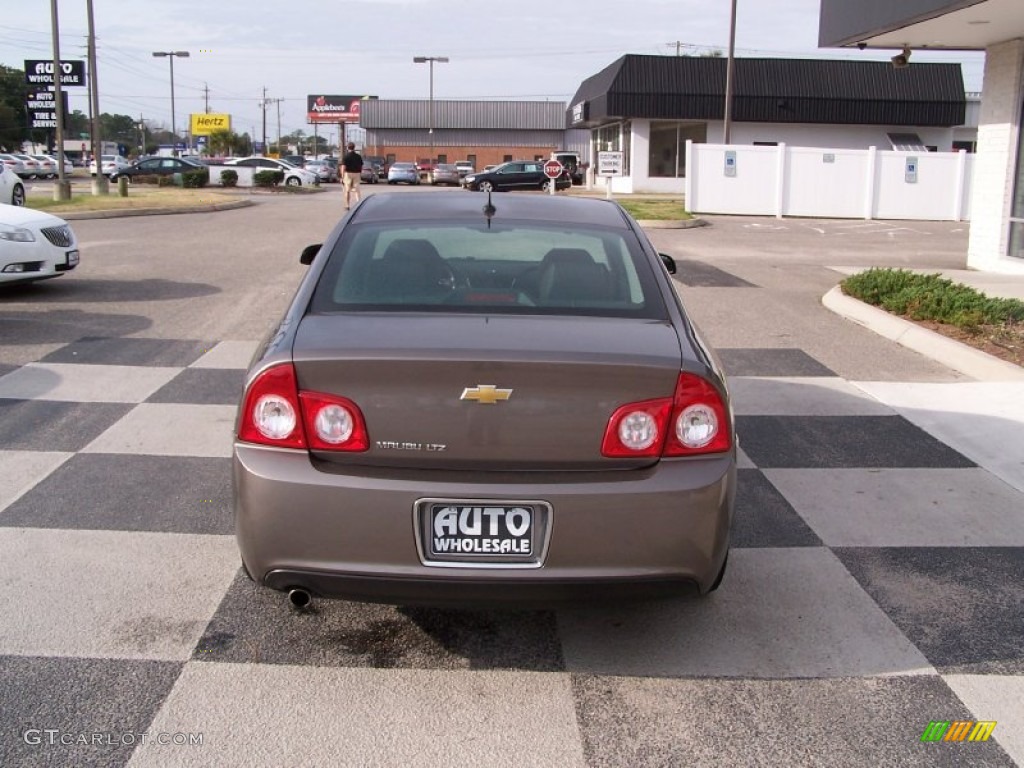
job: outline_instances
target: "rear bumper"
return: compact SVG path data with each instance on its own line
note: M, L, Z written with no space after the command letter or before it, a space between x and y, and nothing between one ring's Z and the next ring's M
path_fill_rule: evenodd
M602 602L673 596L699 593L699 585L690 578L630 579L614 579L573 581L553 579L525 582L465 578L456 581L423 577L406 579L284 569L278 569L266 574L262 585L284 592L301 588L315 596L378 603L429 605L450 607L537 606L598 601Z
M281 590L300 587L320 596L387 602L456 603L548 602L589 597L680 591L687 582L706 593L719 572L727 551L735 494L736 473L734 455L662 461L650 469L601 472L549 473L420 472L365 469L319 471L304 452L235 444L233 473L237 539L246 568L257 582ZM538 568L442 566L421 561L414 512L415 503L422 498L465 499L537 499L551 505L550 532L544 559Z

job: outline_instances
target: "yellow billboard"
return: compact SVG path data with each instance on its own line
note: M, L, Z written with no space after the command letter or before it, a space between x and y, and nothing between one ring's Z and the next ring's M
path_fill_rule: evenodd
M216 131L231 130L231 116L227 114L201 113L196 114L191 114L190 131L193 136L207 136Z

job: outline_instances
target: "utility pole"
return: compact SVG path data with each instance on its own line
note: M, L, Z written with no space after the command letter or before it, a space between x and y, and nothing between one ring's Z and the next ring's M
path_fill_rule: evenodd
M266 119L266 106L267 102L266 97L267 88L263 87L263 100L260 102L262 111L262 139L263 153L265 154L267 151Z
M670 46L674 45L676 49L676 54L675 52L676 57L681 56L681 47L685 44L681 41L677 40L678 41L673 41L666 44Z
M731 4L730 25L730 33L727 66L723 129L723 144L730 145L731 134L734 80L735 49L736 15L737 0L732 0Z
M92 147L92 153L97 162L97 173L92 182L92 195L104 195L109 193L108 178L101 173L102 147L101 123L99 110L96 48L93 5L92 0L87 0L88 30L88 67L90 79L90 104ZM63 165L63 148L59 156Z
M271 104L276 104L277 108L277 149L279 155L284 154L281 150L281 131L280 108L280 104L285 100L282 98L264 98L264 105ZM264 138L266 134L265 121L266 123L265 105L264 108Z
M70 181L65 177L63 160L64 144L63 116L64 108L64 103L61 79L62 72L59 49L59 29L57 0L51 0L51 13L53 48L53 73L55 94L56 126L56 139L58 156L60 160L58 164L58 180L54 187L53 196L54 201L64 201L71 199ZM102 172L98 165L97 171Z
M140 118L138 123L139 135L139 156L145 154L145 128L143 115L140 112Z
M204 103L205 113L209 114L210 111L209 106L209 91L208 84L204 81Z

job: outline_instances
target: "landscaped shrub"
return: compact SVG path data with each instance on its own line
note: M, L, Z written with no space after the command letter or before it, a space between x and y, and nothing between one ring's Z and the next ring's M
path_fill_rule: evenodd
M919 274L903 270L873 268L848 278L841 283L844 292L868 303L916 320L929 320L969 329L982 325L1024 321L1024 302L1014 299L990 298L970 287L955 283L937 274Z
M186 188L201 188L206 186L209 181L209 170L204 168L182 173L182 186Z
M284 171L278 170L263 170L254 174L253 181L256 186L265 187L272 187L281 183L284 179Z
M238 175L236 171L229 169L225 169L220 172L220 182L223 187L237 187Z

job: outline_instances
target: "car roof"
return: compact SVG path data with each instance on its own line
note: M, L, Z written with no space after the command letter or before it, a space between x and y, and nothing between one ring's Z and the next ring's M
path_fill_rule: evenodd
M508 194L492 196L491 202L495 209L494 221L499 222L502 218L547 221L623 229L628 226L621 208L613 201L602 199L544 195ZM482 217L487 196L479 193L425 195L385 194L367 196L360 205L354 221L372 223L393 221L436 220L443 217L464 219Z

